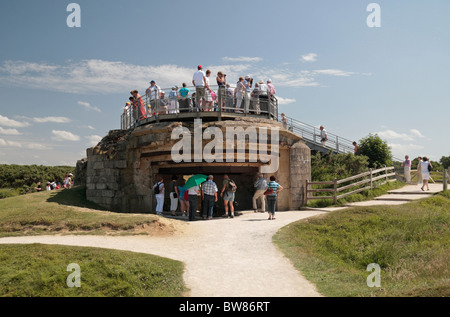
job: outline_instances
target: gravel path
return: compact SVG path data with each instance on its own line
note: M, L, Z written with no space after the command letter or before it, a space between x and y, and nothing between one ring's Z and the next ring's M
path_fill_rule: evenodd
M296 270L292 264L277 248L272 242L272 236L282 227L294 221L325 213L317 210L307 210L309 211L281 212L276 213L276 220L267 221L267 213L247 213L233 219L219 219L190 222L183 234L167 237L129 236L47 236L9 237L0 239L0 244L18 243L23 244L36 243L99 247L153 254L181 261L186 265L184 279L192 297L239 297L273 297L282 296L291 297L300 296L304 297L315 296L321 296L317 291L314 285L308 281Z

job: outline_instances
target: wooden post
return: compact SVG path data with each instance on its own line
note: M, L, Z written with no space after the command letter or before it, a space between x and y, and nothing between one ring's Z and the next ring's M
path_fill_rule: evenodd
M373 190L373 172L372 174L373 169L371 168L369 169L370 173L370 189Z
M388 178L387 167L388 166L384 165L385 172L385 176L386 184L388 182Z
M445 169L443 169L443 190L446 191L448 187L447 186L447 181L448 183L447 179L448 175L447 174L447 170Z
M305 193L304 192L305 198L305 205L307 205L308 201L308 189L309 185L308 180L306 180Z
M334 204L337 204L337 180L335 177L334 182Z

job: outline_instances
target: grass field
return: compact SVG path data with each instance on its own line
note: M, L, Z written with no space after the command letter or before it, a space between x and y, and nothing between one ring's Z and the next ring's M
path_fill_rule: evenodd
M319 291L326 296L450 296L449 264L450 260L450 234L449 230L450 216L450 190L427 199L396 206L355 207L330 213L324 216L309 218L289 225L281 229L274 237L274 241L285 254L309 280L317 285ZM371 272L365 271L370 263L377 263L381 268L381 288L371 288L367 286L367 278Z
M82 247L56 246L34 244L32 245L0 245L0 296L29 297L114 297L122 296L127 297L174 297L183 296L186 290L182 277L184 266L181 262L146 254L94 248ZM80 287L68 287L67 280L69 275L76 272L71 270L67 271L67 266L73 262L79 265L81 275L80 280ZM70 276L69 281L75 281Z
M83 188L76 188L36 193L2 199L0 201L0 237L9 236L51 234L151 234L171 234L175 229L170 221L150 214L125 214L109 212L86 200Z

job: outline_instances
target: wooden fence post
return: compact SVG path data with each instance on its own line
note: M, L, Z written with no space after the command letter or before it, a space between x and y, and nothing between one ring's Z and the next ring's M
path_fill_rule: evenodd
M334 204L337 204L337 180L335 177L334 182Z
M386 184L388 182L388 178L387 167L388 166L384 165L385 172L385 176Z
M370 189L373 190L373 172L372 174L373 169L371 168L369 169L370 173Z
M443 190L446 191L447 189L447 181L448 183L447 179L448 175L447 174L447 170L445 169L443 169Z

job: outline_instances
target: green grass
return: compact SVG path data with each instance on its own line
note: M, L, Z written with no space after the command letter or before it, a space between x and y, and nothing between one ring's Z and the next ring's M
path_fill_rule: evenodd
M83 187L30 194L0 200L0 237L26 235L55 234L121 234L152 233L152 229L156 228L160 232L164 230L166 225L156 215L140 214L124 214L109 212L86 200ZM168 230L173 230L167 227Z
M309 218L289 225L281 229L274 237L274 241L299 270L311 281L317 285L319 291L326 296L450 296L449 264L450 260L450 235L449 231L450 213L450 190L430 198L402 205L392 206L357 207L329 213L324 216ZM381 288L369 288L365 282L369 274L366 269L370 263L378 263L381 268Z
M94 248L82 247L56 246L34 244L32 245L0 245L0 296L37 297L120 297L176 297L183 296L186 290L182 277L184 268L181 262L146 254ZM72 271L67 272L67 266L72 263L80 265L81 279L81 287L68 288L66 280Z
M365 201L374 199L374 198L388 193L388 191L400 188L406 185L405 183L398 181L390 182L384 184L377 187L372 190L368 190L358 193L347 196L338 200L336 205L334 205L334 201L331 199L322 199L312 200L308 201L307 206L313 208L322 208L332 206L343 206L348 203L353 202ZM326 193L326 195L330 195L330 193Z

